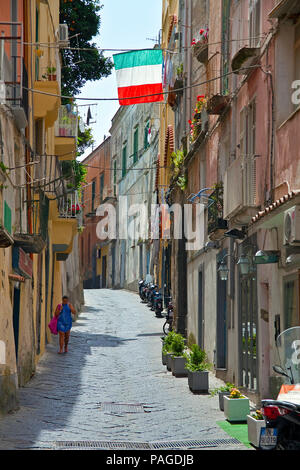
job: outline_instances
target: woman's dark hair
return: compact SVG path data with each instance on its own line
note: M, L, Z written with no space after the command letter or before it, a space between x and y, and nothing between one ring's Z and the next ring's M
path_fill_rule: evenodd
M66 295L62 297L63 301L65 299L68 299L68 295L67 297Z

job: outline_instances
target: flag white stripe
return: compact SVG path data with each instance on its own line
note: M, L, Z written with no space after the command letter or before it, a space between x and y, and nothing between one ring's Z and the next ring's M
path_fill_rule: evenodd
M162 64L156 65L150 65L134 67L126 68L121 69L116 71L117 83L118 87L126 87L143 85L148 84L153 84L162 83Z

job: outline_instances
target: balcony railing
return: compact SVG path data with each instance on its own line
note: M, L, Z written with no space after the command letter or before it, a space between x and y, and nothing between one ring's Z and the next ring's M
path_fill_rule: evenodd
M58 205L59 215L60 218L74 219L75 218L80 219L82 210L82 206L79 200L78 194L76 190L72 192L68 193L59 199Z
M210 237L215 239L220 234L224 232L228 227L227 222L223 217L223 186L218 185L209 198L211 202L208 207L208 233Z
M76 109L70 105L62 105L59 110L59 115L57 120L55 124L55 137L72 137L77 138L78 130L78 114Z

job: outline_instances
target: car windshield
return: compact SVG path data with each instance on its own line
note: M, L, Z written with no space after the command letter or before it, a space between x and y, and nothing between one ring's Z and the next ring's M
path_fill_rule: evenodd
M288 376L290 377L290 382L296 384L300 384L300 327L296 327L290 328L284 331L277 337L276 344L279 356L280 365Z

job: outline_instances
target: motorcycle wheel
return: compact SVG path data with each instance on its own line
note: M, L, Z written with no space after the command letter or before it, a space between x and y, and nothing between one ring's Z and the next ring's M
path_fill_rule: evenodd
M163 331L165 335L168 335L169 332L172 331L172 328L170 324L166 321L163 326Z

